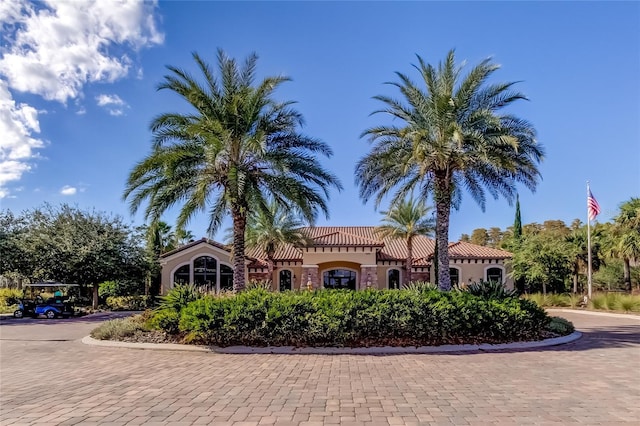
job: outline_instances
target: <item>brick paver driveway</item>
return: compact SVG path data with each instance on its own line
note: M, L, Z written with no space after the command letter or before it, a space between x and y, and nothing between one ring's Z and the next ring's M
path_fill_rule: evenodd
M0 424L209 424L220 425L279 424L344 424L569 424L637 424L640 417L640 320L561 313L576 324L585 335L581 340L560 347L507 352L377 356L335 355L233 355L92 347L78 341L97 323L85 319L59 320L9 320L0 322Z

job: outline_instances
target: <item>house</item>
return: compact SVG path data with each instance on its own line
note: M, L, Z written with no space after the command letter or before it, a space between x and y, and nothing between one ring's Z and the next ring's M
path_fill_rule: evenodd
M346 288L355 290L369 288L388 289L399 288L406 278L405 265L407 249L405 241L378 237L373 226L346 227L318 227L304 228L312 243L306 247L283 246L274 254L275 264L271 280L274 290L288 290L304 288ZM230 247L202 238L162 255L160 260L162 268L162 293L164 294L177 283L193 283L211 290L232 289L233 273ZM450 269L452 284L461 285L480 280L502 281L508 288L513 288L513 280L508 277L505 261L511 257L511 253L502 250L461 242L449 243ZM413 240L412 280L435 282L434 265L435 240L418 235ZM265 253L255 250L247 250L246 275L248 279L268 280L268 266Z

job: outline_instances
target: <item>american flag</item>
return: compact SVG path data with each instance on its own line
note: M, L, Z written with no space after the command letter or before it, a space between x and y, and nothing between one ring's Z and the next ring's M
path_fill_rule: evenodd
M596 216L600 213L600 207L597 201L591 192L590 188L588 191L587 203L588 211L588 218L590 221L594 220Z

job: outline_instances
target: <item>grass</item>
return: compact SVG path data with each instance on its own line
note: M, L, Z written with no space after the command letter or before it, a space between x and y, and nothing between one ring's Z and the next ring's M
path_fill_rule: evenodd
M107 321L91 331L90 336L99 340L121 340L124 338L134 336L136 333L141 332L149 331L149 328L145 325L146 321L145 317L142 315L136 315L134 316L120 319L116 319Z
M587 308L595 310L606 311L613 311L629 313L640 313L640 295L634 295L615 293L595 293L592 298L588 303ZM522 296L542 307L564 307L577 308L581 306L583 296L571 294L550 294L544 295L539 293Z

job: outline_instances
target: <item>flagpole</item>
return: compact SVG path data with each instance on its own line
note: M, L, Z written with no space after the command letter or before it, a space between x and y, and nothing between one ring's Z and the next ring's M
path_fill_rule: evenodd
M588 299L591 300L592 298L592 261L591 246L590 227L589 204L588 200L590 193L589 181L587 181L587 218L588 240Z

